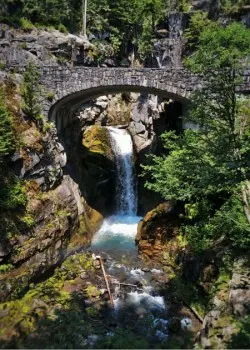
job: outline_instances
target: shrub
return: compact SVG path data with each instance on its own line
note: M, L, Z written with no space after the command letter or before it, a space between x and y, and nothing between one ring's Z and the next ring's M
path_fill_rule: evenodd
M13 270L13 265L11 264L2 264L4 265L0 265L0 273L4 273L9 272L12 268Z
M47 94L47 96L46 96L49 101L52 102L55 96L55 93L51 91L48 91Z
M27 203L27 198L23 187L21 182L16 182L11 184L1 185L0 192L0 209L7 210L15 209L19 206L23 206Z
M31 21L26 18L20 18L20 24L21 28L25 31L31 31L34 27Z
M13 130L11 117L8 112L5 105L4 101L3 94L0 93L0 164L3 159L6 156L13 152L15 147L15 143Z
M29 63L24 74L24 79L23 84L21 89L22 99L22 108L24 112L27 117L35 119L39 118L41 111L40 101L39 100L41 92L41 87L39 84L40 79L40 75L35 65L31 62L29 62Z
M67 34L68 32L67 28L62 24L60 23L57 28L60 32Z

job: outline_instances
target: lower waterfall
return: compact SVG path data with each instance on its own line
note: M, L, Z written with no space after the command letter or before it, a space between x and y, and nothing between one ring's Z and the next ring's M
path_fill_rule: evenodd
M111 140L112 148L115 155L116 167L117 172L116 187L116 191L117 213L121 215L135 215L137 210L137 202L136 189L135 176L133 166L133 145L131 137L127 130L110 127L108 128Z
M126 130L116 129L109 126L110 139L115 157L117 174L116 191L116 210L115 214L105 219L102 226L92 239L91 250L94 253L102 256L111 287L111 291L114 301L114 309L109 309L108 316L114 318L118 328L131 329L132 333L134 332L133 326L135 322L137 326L134 336L140 335L152 344L163 341L168 338L168 331L167 327L168 321L167 313L164 297L158 294L157 289L157 280L164 277L165 272L155 268L146 268L144 262L139 258L135 244L135 238L137 231L137 226L142 217L136 216L137 204L136 179L133 167L133 146L130 134ZM106 336L111 337L115 335L111 332L107 332Z
M130 249L135 250L135 238L137 230L137 225L141 218L136 216L137 206L136 181L133 160L134 156L133 151L133 145L131 137L127 130L108 127L112 148L114 155L116 166L116 210L114 215L104 220L104 222L101 228L96 234L92 242L92 248L112 250L114 249L119 250Z

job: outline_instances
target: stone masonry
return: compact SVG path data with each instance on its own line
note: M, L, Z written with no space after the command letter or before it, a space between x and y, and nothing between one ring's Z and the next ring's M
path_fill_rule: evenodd
M69 125L67 119L71 119L72 109L84 101L97 96L124 91L143 92L158 95L182 102L189 99L191 93L202 86L202 81L200 77L189 72L183 68L167 69L125 68L71 67L59 67L50 66L41 68L41 76L42 84L50 91L54 93L53 101L45 101L44 111L49 120L54 121L59 128ZM244 81L240 89L242 93L250 93L250 70L245 70ZM63 120L57 120L63 118Z

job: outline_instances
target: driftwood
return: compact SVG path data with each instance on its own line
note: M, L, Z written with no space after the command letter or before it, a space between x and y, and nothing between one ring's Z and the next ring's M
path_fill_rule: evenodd
M182 300L184 305L188 308L201 323L203 323L204 320L194 308L189 305L183 300Z
M109 296L111 306L112 306L113 309L114 307L114 303L112 295L110 290L107 274L106 274L103 262L101 256L94 256L92 257L96 260L99 260L101 267L104 278L106 285Z

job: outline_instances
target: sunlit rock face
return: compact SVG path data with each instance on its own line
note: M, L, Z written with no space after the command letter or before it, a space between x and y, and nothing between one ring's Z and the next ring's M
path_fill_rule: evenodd
M1 275L1 285L0 300L3 301L13 292L19 288L26 288L30 281L36 279L61 261L65 252L70 239L77 229L79 225L79 219L84 210L80 197L79 188L69 176L65 176L59 186L52 190L42 194L33 183L28 191L28 204L27 208L32 221L32 227L28 227L25 232L21 232L21 226L19 227L20 231L18 236L14 237L7 243L3 246L4 250L1 247L2 241L0 245L0 250L3 254L5 250L7 255L2 254L1 258L5 262L7 258L17 269L10 276ZM7 245L8 250L6 251L6 246Z
M112 206L114 202L115 176L116 176L114 155L107 128L96 125L88 127L82 136L82 144L80 151L77 155L79 159L79 181L82 191L84 197L90 206L102 213L106 214L112 210Z
M138 246L139 253L146 259L154 259L157 261L161 261L173 258L174 262L178 254L180 247L177 237L181 222L180 215L180 210L175 207L171 202L165 202L146 214L146 215L139 223L136 238L136 243ZM164 256L164 252L167 252L168 256Z

